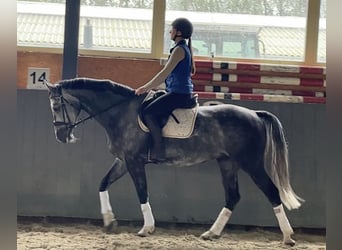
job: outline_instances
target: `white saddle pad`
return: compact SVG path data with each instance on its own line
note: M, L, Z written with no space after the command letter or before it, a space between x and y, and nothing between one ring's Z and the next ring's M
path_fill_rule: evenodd
M175 109L173 112L174 116L176 117L179 122L179 123L176 122L174 118L170 116L166 124L163 128L163 135L164 137L175 138L187 138L192 134L194 127L197 114L198 106L197 104L197 106L191 109ZM139 125L143 131L148 132L149 132L149 130L147 126L142 122L139 116L138 117L138 121Z

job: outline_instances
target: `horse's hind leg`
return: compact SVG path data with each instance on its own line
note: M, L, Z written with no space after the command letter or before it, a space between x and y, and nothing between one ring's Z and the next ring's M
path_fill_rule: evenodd
M228 158L222 158L217 160L221 170L222 182L224 187L225 193L225 198L226 204L222 209L216 220L212 226L207 232L204 233L199 237L205 240L212 240L220 237L222 232L230 217L233 210L240 199L237 171L239 166L233 161L231 165Z
M277 219L279 225L283 235L283 244L292 246L296 243L291 237L293 230L290 224L286 215L279 195L279 191L270 178L264 168L262 164L260 164L259 167L255 168L252 170L247 171L255 183L262 191L273 206L273 210Z
M100 185L99 189L99 193L101 209L101 213L103 218L104 228L106 232L116 232L117 226L117 222L114 215L110 202L108 191L109 186L118 179L124 175L127 171L125 164L118 158L116 158L113 163L111 167L103 178Z

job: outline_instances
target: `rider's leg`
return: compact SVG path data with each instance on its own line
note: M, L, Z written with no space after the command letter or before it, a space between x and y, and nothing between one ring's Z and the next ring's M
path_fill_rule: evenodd
M153 114L145 114L145 121L148 128L149 128L152 139L151 162L152 161L164 161L165 159L165 150L164 139L162 135L162 129L159 124L159 123Z
M186 94L166 93L155 100L146 107L143 112L146 124L150 131L152 138L153 143L152 147L151 160L160 161L158 162L164 161L166 157L165 154L165 149L164 140L162 134L162 127L160 126L158 118L161 117L167 117L171 114L174 109L183 107L187 103L191 97L191 94Z

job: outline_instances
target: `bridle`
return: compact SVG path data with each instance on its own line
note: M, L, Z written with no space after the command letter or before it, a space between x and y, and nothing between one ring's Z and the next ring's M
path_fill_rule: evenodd
M70 116L66 107L66 103L67 103L72 106L62 95L58 96L52 98L54 99L60 99L59 103L60 103L62 111L62 115L63 121L56 121L56 116L54 115L53 125L55 126L59 126L63 125L67 127L68 128L72 128L76 126L75 124L74 126L71 120Z
M56 99L60 99L60 104L62 112L62 121L56 121L56 116L54 116L53 125L56 126L62 126L62 125L69 129L72 129L78 125L91 118L92 117L87 117L78 121L73 122L70 117L69 112L67 106L68 105L74 108L74 109L78 109L73 104L66 99L64 98L62 94L58 95L60 96L56 96L52 98ZM79 109L79 113L80 111L82 109Z
M118 103L113 104L106 108L94 114L91 114L86 117L74 122L71 119L68 110L66 106L68 105L72 107L80 112L83 109L77 107L66 99L60 92L58 96L51 97L57 100L59 97L61 107L63 114L62 112L63 121L56 121L56 117L54 117L53 124L55 126L64 126L68 129L72 129L76 127L78 125L83 123L88 120L93 118L105 112L106 112L115 106L119 105L125 101L127 100L124 100Z

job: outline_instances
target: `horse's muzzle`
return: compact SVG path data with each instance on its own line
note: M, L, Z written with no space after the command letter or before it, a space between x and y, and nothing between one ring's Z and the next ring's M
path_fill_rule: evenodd
M72 129L65 127L61 127L63 128L57 128L55 131L56 138L59 142L64 143L74 143L78 140L76 139L72 132Z

